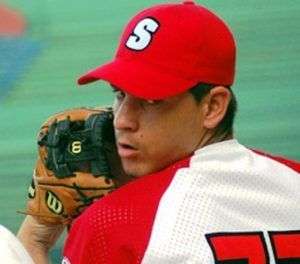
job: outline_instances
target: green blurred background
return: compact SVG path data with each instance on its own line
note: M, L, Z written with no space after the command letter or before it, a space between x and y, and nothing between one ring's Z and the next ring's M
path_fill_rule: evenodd
M25 31L16 35L12 34L0 34L0 147L0 223L16 232L24 216L16 214L16 210L24 208L26 198L27 186L30 181L36 154L35 136L40 125L49 115L66 108L77 106L110 105L114 97L106 84L99 82L80 89L76 84L76 78L87 70L107 61L113 56L121 31L127 20L140 9L162 1L118 0L106 2L92 0L80 1L34 0L6 0L0 4L19 12L25 18ZM235 126L236 136L240 141L248 146L300 160L300 126L299 119L300 91L299 87L300 77L300 1L290 0L252 0L248 1L238 0L204 0L198 1L216 12L227 21L236 36L238 47L237 79L234 88L239 104L239 108ZM56 246L52 253L53 263L59 263L62 240ZM6 22L0 12L0 25Z

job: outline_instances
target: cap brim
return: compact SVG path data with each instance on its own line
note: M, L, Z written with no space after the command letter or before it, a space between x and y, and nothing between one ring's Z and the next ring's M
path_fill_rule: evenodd
M158 69L153 66L146 65L134 60L115 59L115 60L88 72L77 80L79 85L85 84L99 80L104 80L117 87L123 91L133 95L134 96L145 99L154 100L164 99L184 92L196 84L196 80L180 78L180 74L176 74L168 73L162 69Z

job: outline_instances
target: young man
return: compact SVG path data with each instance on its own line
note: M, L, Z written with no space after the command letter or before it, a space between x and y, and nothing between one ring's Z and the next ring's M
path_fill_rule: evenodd
M100 79L110 82L116 94L114 108L115 116L114 123L118 150L125 172L132 176L135 180L93 204L73 223L65 246L63 263L152 263L156 264L177 263L240 263L244 261L251 264L297 262L300 258L300 191L299 163L271 157L248 149L233 139L232 126L236 105L235 99L230 87L233 83L235 68L235 44L233 36L224 22L209 10L190 1L177 4L165 4L152 7L142 11L131 20L123 33L115 59L111 62L91 71L79 79L80 85Z

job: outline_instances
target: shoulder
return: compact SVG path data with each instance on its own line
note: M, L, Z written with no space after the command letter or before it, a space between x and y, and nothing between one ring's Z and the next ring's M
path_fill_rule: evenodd
M273 161L281 164L299 173L300 173L300 162L290 159L286 157L276 155L268 153L264 151L253 149L251 149L254 153Z
M294 170L298 172L300 171L300 162L295 160L290 159L286 157L275 155L259 149L249 147L239 143L236 139L231 139L206 146L196 151L194 156L191 161L192 165L195 162L201 163L205 162L220 161L233 162L239 159L240 160L247 158L255 158L259 159L263 158L266 162L271 161L281 164Z
M98 201L93 205L88 210L92 211L98 208L102 208L108 206L116 206L118 207L131 204L135 206L139 204L145 206L146 200L148 203L154 200L159 199L162 194L169 185L177 171L182 168L190 166L189 165L190 158L186 158L175 163L163 170L156 173L151 174L143 176L127 184Z
M64 251L64 255L74 263L97 263L101 260L109 259L110 263L123 263L128 257L128 252L136 259L141 258L144 252L150 237L152 227L160 199L163 194L168 187L174 176L179 169L189 165L189 159L185 159L174 164L160 172L142 177L122 187L97 201L84 211L82 215L75 220L70 231ZM91 258L97 258L98 262L97 261ZM101 244L101 250L98 249ZM129 263L136 263L132 261Z

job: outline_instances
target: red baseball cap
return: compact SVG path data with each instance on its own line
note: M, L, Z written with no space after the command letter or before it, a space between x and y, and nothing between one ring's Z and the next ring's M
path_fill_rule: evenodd
M120 43L114 59L107 63L90 71L78 79L78 84L84 84L99 80L104 80L126 92L140 98L156 100L162 99L182 93L199 83L207 83L228 86L232 85L234 80L236 50L234 38L228 26L216 15L204 7L196 4L192 1L187 1L177 4L172 3L156 5L142 11L132 18L126 27L121 37Z

